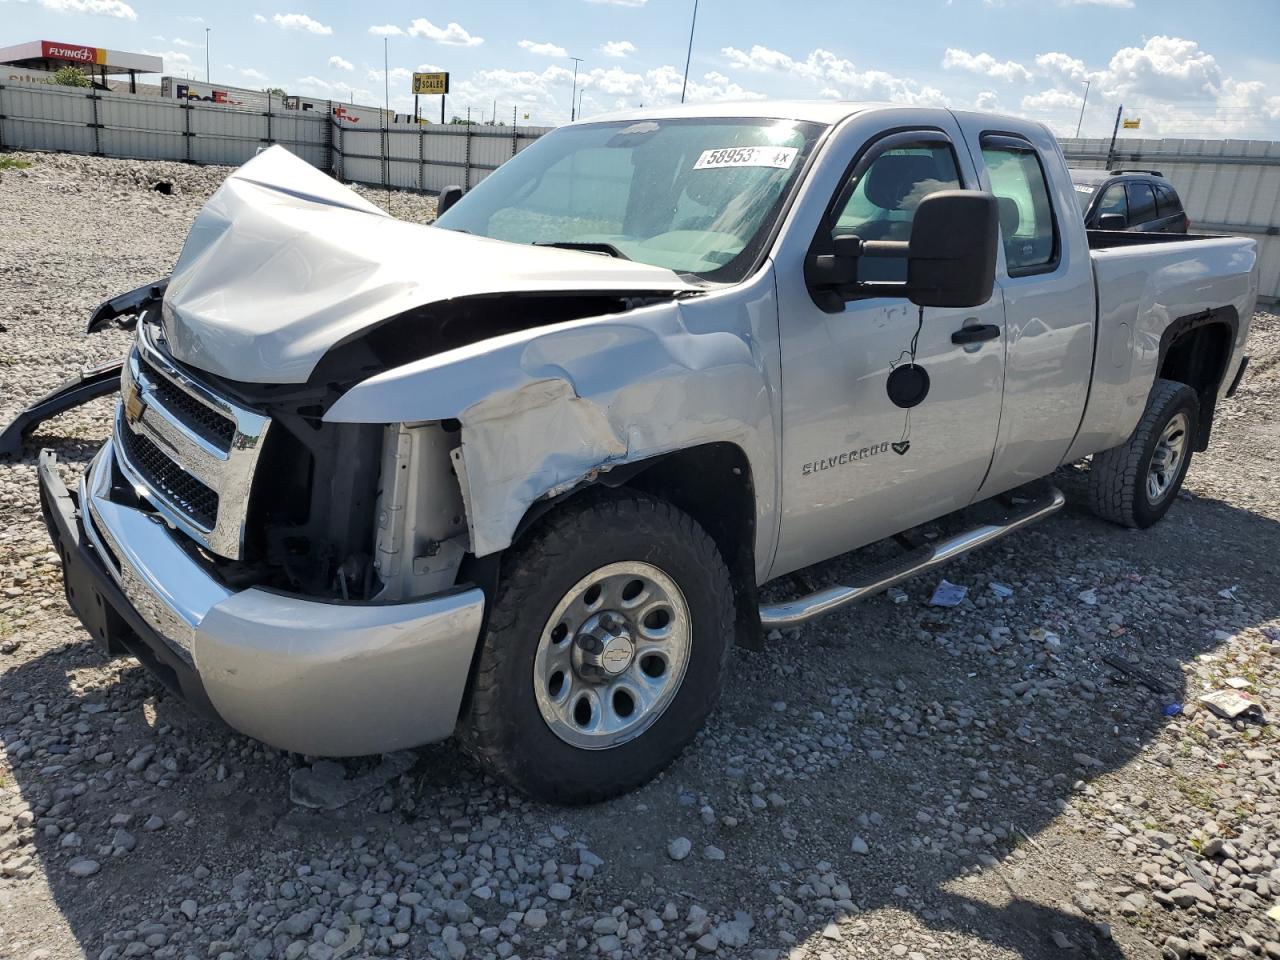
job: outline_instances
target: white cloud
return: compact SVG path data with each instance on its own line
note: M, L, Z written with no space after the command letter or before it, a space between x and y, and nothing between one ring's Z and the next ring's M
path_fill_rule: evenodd
M329 35L333 33L332 27L323 24L313 19L309 15L296 13L284 14L273 14L272 20L282 29L302 31L320 35Z
M328 65L333 68L348 71L354 71L354 65L349 61L337 55L329 57Z
M1036 94L1024 96L1021 100L1020 105L1022 110L1034 113L1040 113L1066 109L1079 110L1083 99L1081 93L1073 91L1057 89L1049 89Z
M190 68L194 66L191 56L184 52L171 50L163 51L158 51L143 49L142 54L150 56L157 56L163 58L165 73L176 73L185 68Z
M267 75L254 68L243 68L239 70L240 74L250 80L256 81L260 83L267 83L269 79Z
M1280 99L1260 81L1238 81L1226 75L1214 56L1189 39L1155 35L1138 47L1125 47L1113 53L1104 69L1090 70L1084 62L1062 53L1045 53L1036 58L1037 67L1057 82L1053 88L1022 98L1021 109L1050 124L1060 134L1071 135L1079 118L1083 80L1092 81L1082 134L1097 136L1109 135L1117 106L1123 103L1125 118L1142 120L1142 137L1253 137L1273 139L1280 135Z
M1099 6L1115 8L1134 8L1134 0L1059 0L1060 4L1066 6Z
M637 51L635 45L625 39L620 41L607 41L599 48L601 53L607 57L616 58L625 58Z
M974 103L975 109L988 112L1001 112L1001 107L998 94L995 91L985 90L979 92L976 97Z
M260 14L254 14L253 18L255 22L264 24L268 22L266 17Z
M1086 80L1091 80L1097 78L1097 73L1088 71L1084 62L1061 52L1051 52L1035 56L1035 63L1042 71L1066 81L1082 83Z
M488 117L496 99L499 119L508 122L513 105L521 118L527 113L532 124L549 125L568 121L570 116L569 99L574 79L572 70L557 63L540 70L515 71L503 69L479 70L460 83L455 80L449 103L450 110L463 117L471 107L473 118ZM621 109L679 103L684 69L666 65L643 71L631 71L616 65L580 72L576 81L582 98L581 117ZM756 100L764 98L764 94L748 89L721 73L713 71L699 76L690 75L687 102L706 102L716 100Z
M1215 98L1222 83L1222 73L1213 56L1200 48L1195 41L1160 35L1148 39L1143 47L1125 47L1115 53L1111 59L1103 83L1110 93L1119 96L1134 94L1168 99L1191 98Z
M403 67L397 67L390 70L389 75L391 81L401 81L411 79L413 71ZM366 81L371 82L383 83L384 78L384 71L367 67L366 76Z
M537 42L523 38L518 44L519 47L536 55L557 58L564 58L568 55L565 48L549 42Z
M368 33L379 36L396 36L403 35L404 31L398 26L393 24L385 24L381 25L375 25L368 28Z
M588 2L616 6L634 8L640 8L645 6L648 0L588 0Z
M204 43L199 43L176 37L172 38L167 38L157 35L152 38L162 43L191 48L203 49Z
M458 23L452 22L442 29L424 18L416 18L412 23L408 31L411 36L420 36L441 44L457 46L478 46L484 42L483 38L472 35Z
M78 13L103 16L133 21L137 19L137 14L133 8L120 0L38 0L39 5L45 9L61 13Z
M984 75L994 79L1012 83L1016 82L1025 83L1029 82L1033 76L1030 70L1018 62L1010 60L1001 62L986 52L971 54L963 49L947 48L942 63L944 69L960 69Z
M803 60L798 60L785 53L755 44L749 52L732 47L724 47L721 52L733 68L758 73L785 73L809 82L821 88L822 95L839 99L886 100L899 103L945 105L951 101L939 90L880 70L859 71L851 61L823 49L815 49Z
M354 98L358 104L371 105L381 101L381 94L376 94L365 88L355 87L341 80L328 80L309 75L298 79L289 89L294 92L325 98L347 101Z

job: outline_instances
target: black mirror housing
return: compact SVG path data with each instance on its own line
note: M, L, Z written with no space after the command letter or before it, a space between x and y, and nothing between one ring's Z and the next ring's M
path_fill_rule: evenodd
M999 210L997 198L987 191L949 190L930 194L919 203L915 213L908 249L908 274L906 294L918 306L943 307L974 307L989 301L994 287L997 249L999 241Z
M1126 230L1128 226L1127 219L1123 214L1113 213L1108 214L1102 214L1098 219L1098 229L1112 231L1122 231Z
M436 214L437 218L442 215L462 198L463 194L463 190L461 186L455 185L448 185L440 193L437 199L437 207Z

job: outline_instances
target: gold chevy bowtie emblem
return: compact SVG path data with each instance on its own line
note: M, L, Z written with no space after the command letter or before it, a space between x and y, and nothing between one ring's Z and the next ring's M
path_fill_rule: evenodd
M146 407L146 403L137 384L131 383L123 398L125 418L128 423L135 424L140 420Z

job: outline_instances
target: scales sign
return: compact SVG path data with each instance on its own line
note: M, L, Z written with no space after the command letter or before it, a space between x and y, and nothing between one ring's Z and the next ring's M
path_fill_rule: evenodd
M413 88L412 92L416 95L446 95L449 91L449 72L413 72Z

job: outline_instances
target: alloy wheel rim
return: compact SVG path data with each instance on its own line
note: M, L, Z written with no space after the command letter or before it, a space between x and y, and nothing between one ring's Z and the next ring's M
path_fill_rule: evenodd
M608 749L632 740L649 728L670 705L684 678L691 648L691 619L687 602L675 581L654 565L639 561L626 561L603 566L580 580L562 597L543 627L534 660L533 675L534 694L543 720L556 736L573 746L585 749Z
M1164 500L1169 494L1177 480L1184 462L1189 429L1189 420L1185 413L1179 412L1166 425L1157 442L1149 464L1146 481L1146 491L1148 502L1153 506Z

